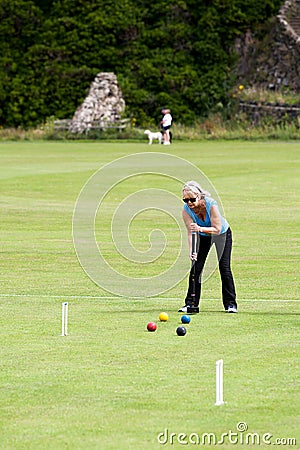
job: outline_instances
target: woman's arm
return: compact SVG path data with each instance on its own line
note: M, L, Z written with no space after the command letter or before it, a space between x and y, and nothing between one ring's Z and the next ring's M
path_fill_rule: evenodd
M188 232L188 239L189 249L190 259L192 260L196 260L197 258L197 253L192 254L192 233L194 232L191 227L194 222L187 212L183 209L182 214L182 216Z

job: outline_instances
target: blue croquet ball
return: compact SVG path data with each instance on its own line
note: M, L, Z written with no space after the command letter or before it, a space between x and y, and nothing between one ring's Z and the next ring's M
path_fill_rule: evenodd
M178 336L184 336L186 333L186 328L182 326L178 326L180 327L177 327L176 332Z
M186 315L183 315L181 318L181 322L185 324L191 323L190 322L190 316Z

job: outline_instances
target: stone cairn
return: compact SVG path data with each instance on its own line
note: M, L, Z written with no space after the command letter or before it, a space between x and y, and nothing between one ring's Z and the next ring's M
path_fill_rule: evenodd
M83 133L93 128L104 129L117 124L121 120L121 115L125 109L125 102L122 96L122 93L118 85L116 75L113 73L98 73L91 85L88 95L80 107L76 111L69 126L69 130L73 133Z

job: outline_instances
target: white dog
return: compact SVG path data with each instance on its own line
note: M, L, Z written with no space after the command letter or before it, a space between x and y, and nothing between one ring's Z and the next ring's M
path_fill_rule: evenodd
M145 134L148 136L149 141L149 145L151 145L153 140L154 139L158 139L159 144L163 143L162 142L163 136L161 132L152 132L149 130L145 130L144 133Z

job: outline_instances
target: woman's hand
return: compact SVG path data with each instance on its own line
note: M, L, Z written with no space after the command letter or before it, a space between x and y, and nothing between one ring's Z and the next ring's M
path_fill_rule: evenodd
M190 258L192 261L196 261L197 259L197 252L193 253L190 254Z
M195 223L194 222L190 224L190 231L193 232L201 232L201 227Z

